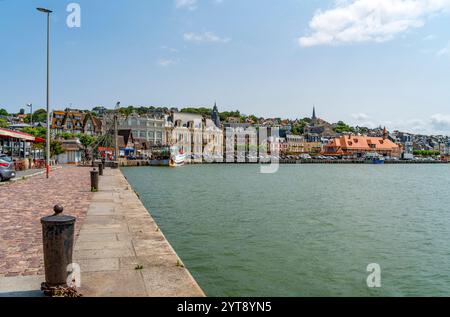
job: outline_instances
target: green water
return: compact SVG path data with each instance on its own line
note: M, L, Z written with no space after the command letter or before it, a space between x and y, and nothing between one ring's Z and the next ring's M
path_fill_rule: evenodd
M277 174L260 174L258 165L199 165L175 169L148 167L123 169L124 173L194 277L208 296L450 296L450 216L449 199L450 165L283 165ZM369 289L365 280L369 274L366 270L368 263L378 263L381 267L381 288Z

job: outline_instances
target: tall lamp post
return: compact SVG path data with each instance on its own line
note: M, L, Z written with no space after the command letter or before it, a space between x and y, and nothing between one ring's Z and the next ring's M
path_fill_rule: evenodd
M33 116L32 118L33 114L33 106L30 102L28 105L27 103L27 107L31 108L30 109L30 124L32 128L33 126Z
M38 11L47 14L47 90L46 95L47 95L46 99L47 121L47 126L46 149L46 177L49 178L50 164L50 108L50 100L49 96L50 90L50 15L53 11L43 8L37 8Z

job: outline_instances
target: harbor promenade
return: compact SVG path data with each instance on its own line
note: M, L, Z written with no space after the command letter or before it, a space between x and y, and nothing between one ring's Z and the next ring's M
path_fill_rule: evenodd
M54 205L59 204L64 206L65 212L78 218L75 234L77 235L88 209L92 194L89 189L90 188L89 169L78 167L65 167L52 171L49 179L41 172L41 174L25 180L19 179L15 182L5 183L0 187L0 277L34 276L43 274L43 263L42 234L40 218L52 214Z
M130 297L162 296L177 297L200 297L204 294L162 233L123 175L120 170L106 169L100 180L100 191L94 194L88 212L75 247L74 260L81 268L81 293L85 296L95 296L108 297L113 296Z
M64 206L64 214L77 216L73 262L79 264L81 271L81 286L79 290L82 295L88 297L119 297L177 296L200 297L204 294L166 239L119 169L105 169L104 176L100 177L100 190L94 194L90 192L89 168L75 167L64 167L53 172L49 181L42 175L2 186L0 190L1 207L0 212L0 297L31 296L41 296L40 285L45 279L42 246L42 234L40 218L51 214L55 203Z

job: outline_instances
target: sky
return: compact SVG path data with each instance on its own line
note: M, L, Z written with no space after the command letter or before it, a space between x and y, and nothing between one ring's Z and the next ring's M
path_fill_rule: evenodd
M124 105L165 106L169 107L206 106L211 107L216 100L220 111L239 109L242 113L268 117L299 118L310 116L315 105L319 117L331 122L342 120L353 125L374 127L379 126L417 133L450 134L450 0L113 0L80 0L76 1L54 0L0 0L0 107L16 113L28 103L33 103L35 109L45 106L46 18L34 8L45 7L52 9L51 62L51 109L63 109L69 107L87 109L100 105L112 108L118 100ZM79 4L81 27L68 28L69 3Z

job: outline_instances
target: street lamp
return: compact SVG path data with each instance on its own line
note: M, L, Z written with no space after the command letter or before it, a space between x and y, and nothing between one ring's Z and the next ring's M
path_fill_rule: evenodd
M30 102L28 105L27 103L27 107L31 108L30 109L30 124L32 128L33 126L33 116L32 118L33 114L33 106Z
M53 11L43 8L37 8L38 11L47 14L47 89L46 93L47 97L46 98L47 120L47 126L46 149L46 177L49 178L50 160L50 105L49 107L50 101L49 95L50 91L50 15Z
M117 113L120 109L120 101L116 103L116 105L114 113L114 144L115 154L114 152L115 157L115 161L119 161L120 155L120 151L118 141L118 117Z

